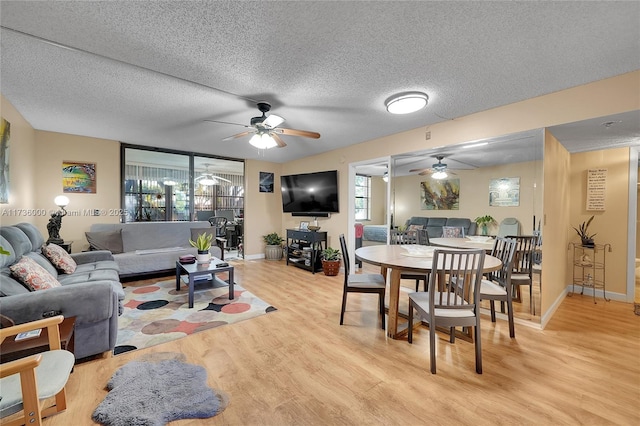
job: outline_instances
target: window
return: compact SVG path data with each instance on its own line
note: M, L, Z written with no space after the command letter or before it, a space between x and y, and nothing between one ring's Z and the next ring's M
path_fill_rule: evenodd
M370 220L371 202L371 176L357 175L355 177L355 220Z
M233 217L242 219L244 206L244 164L242 160L223 159L176 151L164 152L160 150L122 145L123 208L127 213L122 217L123 222L152 221L175 221L206 220L221 211L231 213Z

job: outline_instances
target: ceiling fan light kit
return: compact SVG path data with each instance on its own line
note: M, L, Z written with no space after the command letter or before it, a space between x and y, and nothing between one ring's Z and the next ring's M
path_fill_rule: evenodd
M428 102L428 95L421 92L404 92L395 95L386 100L385 104L387 111L393 114L407 114L412 113L424 108Z
M448 176L448 174L444 171L437 171L433 173L432 172L431 178L438 180L447 178Z
M258 133L253 136L249 141L251 145L259 149L269 149L277 146L276 141L267 133Z

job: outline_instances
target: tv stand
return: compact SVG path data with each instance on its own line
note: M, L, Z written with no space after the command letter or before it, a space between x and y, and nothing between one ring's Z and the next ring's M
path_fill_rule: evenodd
M326 246L327 242L327 232L323 232L301 231L297 229L287 229L287 250L286 265L291 264L300 268L305 269L314 273L322 270L321 253Z

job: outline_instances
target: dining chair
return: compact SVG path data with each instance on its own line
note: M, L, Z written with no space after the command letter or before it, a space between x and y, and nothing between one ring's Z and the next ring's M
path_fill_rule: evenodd
M505 237L508 235L520 235L520 222L515 218L510 218L506 218L501 221L499 225L499 228L497 236L501 237Z
M385 308L384 304L386 289L386 284L385 277L380 274L351 274L349 257L344 234L340 234L339 238L342 252L345 273L340 321L340 325L343 324L347 298L347 293L377 293L379 297L379 310L381 317L381 328L385 330Z
M411 244L416 244L418 241L418 234L421 231L427 232L423 229L418 230L408 231L403 231L391 230L390 239L390 244L396 244L400 245ZM421 274L401 273L401 279L415 280L415 291L419 290L420 281L423 281L425 291L426 291L428 276L429 275Z
M210 221L211 226L215 227L216 231L215 236L218 237L226 237L226 226L228 222L228 218L219 216L215 216L208 219L209 223Z
M429 326L430 350L430 367L432 375L436 373L436 326L449 328L450 342L455 343L455 326L474 327L474 338L476 373L481 374L482 370L479 301L479 296L485 253L483 249L473 250L443 250L435 249L433 257L432 268L427 292L415 292L409 294L408 335L408 342L412 344L413 336L413 319L415 310L421 320L427 322Z
M513 289L511 283L511 278L515 251L517 243L514 239L500 237L496 237L491 255L500 259L502 263L501 269L488 273L486 279L481 279L480 294L480 300L490 300L491 321L496 323L495 306L495 301L506 303L510 337L514 339L515 333L512 298Z
M22 412L22 415L0 423L7 426L24 425L41 425L43 417L58 413L66 409L66 399L65 386L75 363L75 357L71 352L61 349L58 325L63 321L64 316L57 316L0 329L0 342L6 338L30 331L46 328L49 342L49 350L9 362L0 364L0 387L1 391L0 406L0 417L4 418ZM52 404L43 408L46 399Z
M516 240L516 250L514 256L513 268L511 278L511 284L518 295L520 292L520 286L529 286L530 300L530 311L535 317L535 305L533 295L533 265L535 246L537 237L532 235L525 236L506 236Z
M541 232L538 230L533 232L535 237L536 235L536 240L534 249L533 260L532 272L534 275L538 275L538 280L540 291L541 293L542 279L542 237Z
M452 226L443 226L442 229L442 237L445 238L464 238L465 234L464 227Z
M430 246L431 244L429 237L428 230L426 229L421 229L417 231L417 243L421 245L423 245Z

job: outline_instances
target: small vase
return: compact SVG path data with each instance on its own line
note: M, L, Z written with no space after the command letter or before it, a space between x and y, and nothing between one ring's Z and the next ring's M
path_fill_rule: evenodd
M211 258L211 253L210 255L209 251L202 251L198 250L198 255L197 253L196 259L198 263L205 263L209 262Z
M324 274L328 276L337 276L339 272L341 262L340 260L334 261L332 261L322 260L322 265Z
M282 259L283 254L283 250L281 245L266 245L265 250L265 259L267 260L271 260L278 261Z
M487 226L488 225L484 224L482 225L481 226L481 233L483 236L487 236L488 235L488 231Z

